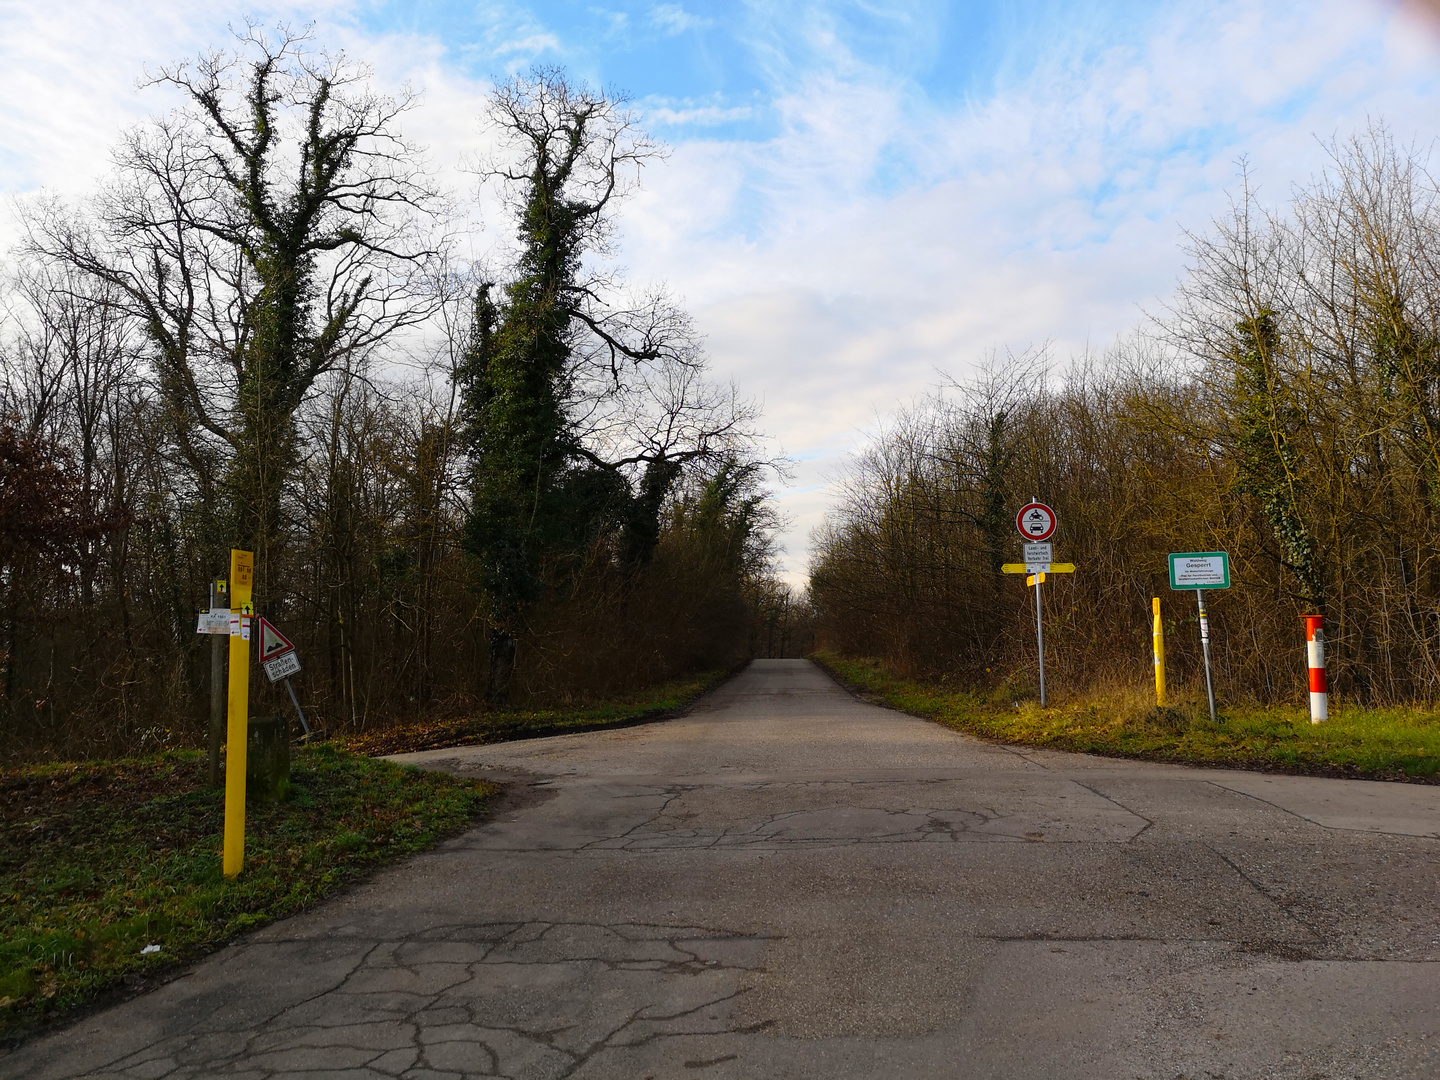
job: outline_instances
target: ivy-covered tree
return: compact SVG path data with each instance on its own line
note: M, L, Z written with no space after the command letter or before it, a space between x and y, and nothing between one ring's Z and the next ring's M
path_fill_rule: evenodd
M1278 359L1280 336L1272 310L1264 309L1237 325L1238 340L1234 351L1237 437L1237 489L1254 499L1279 545L1282 562L1295 574L1302 599L1316 611L1324 611L1326 589L1322 564L1316 543L1302 516L1298 460L1291 433L1301 422L1281 383Z
M517 224L518 253L507 282L481 284L474 301L471 345L457 372L474 469L465 544L477 559L490 606L488 701L505 701L526 611L602 536L620 535L621 557L642 565L654 550L666 497L686 462L725 451L747 438L754 410L702 380L700 348L687 317L662 293L630 296L602 262L611 252L614 207L659 149L637 130L622 101L570 85L557 70L540 70L497 87L490 104L504 159L488 171L501 184Z
M192 63L164 69L149 82L179 91L181 107L127 134L116 155L116 172L86 221L54 204L35 206L29 217L30 252L71 265L107 284L148 334L158 383L181 455L212 503L205 512L227 542L257 551L257 602L266 603L271 571L287 536L283 497L297 459L296 413L319 378L359 360L397 330L425 319L431 310L428 267L434 252L426 223L437 197L398 124L411 102L370 91L366 69L312 50L304 34L262 32L251 24L234 52L209 52Z

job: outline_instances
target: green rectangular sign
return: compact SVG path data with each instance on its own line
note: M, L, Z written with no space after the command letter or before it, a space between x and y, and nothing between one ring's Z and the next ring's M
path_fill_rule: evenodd
M1171 588L1175 590L1208 589L1221 589L1230 587L1228 552L1185 552L1168 554Z

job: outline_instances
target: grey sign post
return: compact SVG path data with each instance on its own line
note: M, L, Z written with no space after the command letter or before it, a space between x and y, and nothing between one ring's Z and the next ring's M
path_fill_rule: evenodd
M211 705L207 745L209 781L212 787L220 784L220 752L225 730L226 686L226 659L228 651L229 627L228 584L225 579L211 581L209 596L209 608L200 614L197 626L197 633L212 635L211 660Z
M1224 589L1230 586L1228 552L1187 552L1169 554L1171 589L1178 590L1194 589L1196 593L1209 708L1212 723L1216 721L1216 710L1211 668L1210 639L1207 614L1203 597L1206 589Z
M1047 542L1053 534L1058 524L1057 516L1051 507L1033 499L1030 503L1020 509L1016 519L1017 529L1025 540L1024 552L1027 571L1034 576L1040 706L1046 706L1046 688L1044 664L1043 618L1041 587L1044 575L1049 572L1053 556L1053 546Z
M280 633L273 623L262 617L259 621L260 660L264 671L272 684L283 681L306 736L312 733L290 681L291 676L300 673L301 667L293 642Z

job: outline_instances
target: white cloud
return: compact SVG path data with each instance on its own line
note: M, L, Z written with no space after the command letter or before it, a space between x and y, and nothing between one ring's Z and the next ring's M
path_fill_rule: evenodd
M674 3L661 3L652 7L649 13L649 22L666 34L672 36L695 30L708 28L714 25L713 20L687 12L682 5Z
M685 132L667 165L653 167L623 216L624 258L636 279L668 279L706 331L717 372L766 402L768 429L801 466L781 505L793 518L787 567L797 581L804 575L806 536L828 505L825 480L885 412L937 381L936 367L962 373L993 350L1052 341L1056 356L1107 344L1171 288L1183 269L1181 226L1200 229L1221 209L1240 154L1250 156L1266 198L1280 200L1324 162L1315 136L1343 135L1383 115L1402 141L1433 136L1439 31L1377 2L1235 0L1213 5L1176 5L1121 41L1094 18L1053 39L1016 41L992 88L954 102L932 100L915 81L849 46L822 9L777 4L744 41L773 88L760 99L642 100L652 122ZM44 184L77 192L90 187L119 128L165 106L163 96L133 90L140 71L224 41L224 21L180 0L133 4L71 0L64 7L0 0L0 187L13 194ZM318 8L318 36L374 63L382 87L409 80L425 90L425 104L405 121L457 190L472 187L457 163L485 141L477 119L486 86L467 70L511 70L540 55L565 58L565 37L515 6L484 4L475 41L465 48L421 34L374 36L337 3ZM707 138L703 128L746 122L763 114L775 133L761 142ZM676 4L652 9L672 29L689 16ZM478 238L481 246L504 238L493 230Z
M684 142L625 220L636 272L665 277L694 305L718 367L765 398L769 428L802 463L797 489L782 500L796 522L788 538L790 575L803 577L806 538L828 504L817 484L885 413L937 381L936 368L963 373L995 349L1051 342L1058 357L1106 346L1171 289L1183 270L1182 227L1201 229L1221 210L1240 155L1248 155L1272 199L1322 166L1323 153L1314 136L1349 132L1371 114L1387 116L1402 138L1431 131L1438 46L1428 32L1381 6L1331 0L1310 8L1244 2L1179 10L1132 44L1057 52L1002 85L992 97L942 109L892 73L870 70L819 34L833 66L804 74L771 104L782 119L782 133L763 143Z

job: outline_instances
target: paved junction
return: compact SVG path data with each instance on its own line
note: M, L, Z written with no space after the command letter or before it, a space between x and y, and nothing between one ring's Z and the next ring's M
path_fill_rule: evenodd
M163 987L0 1057L4 1077L654 1078L1041 1077L1440 1077L1440 788L1189 769L990 745L854 699L806 661L759 661L678 721L609 732L411 755L406 761L505 781L510 801L482 827L372 879L321 909L253 934Z

